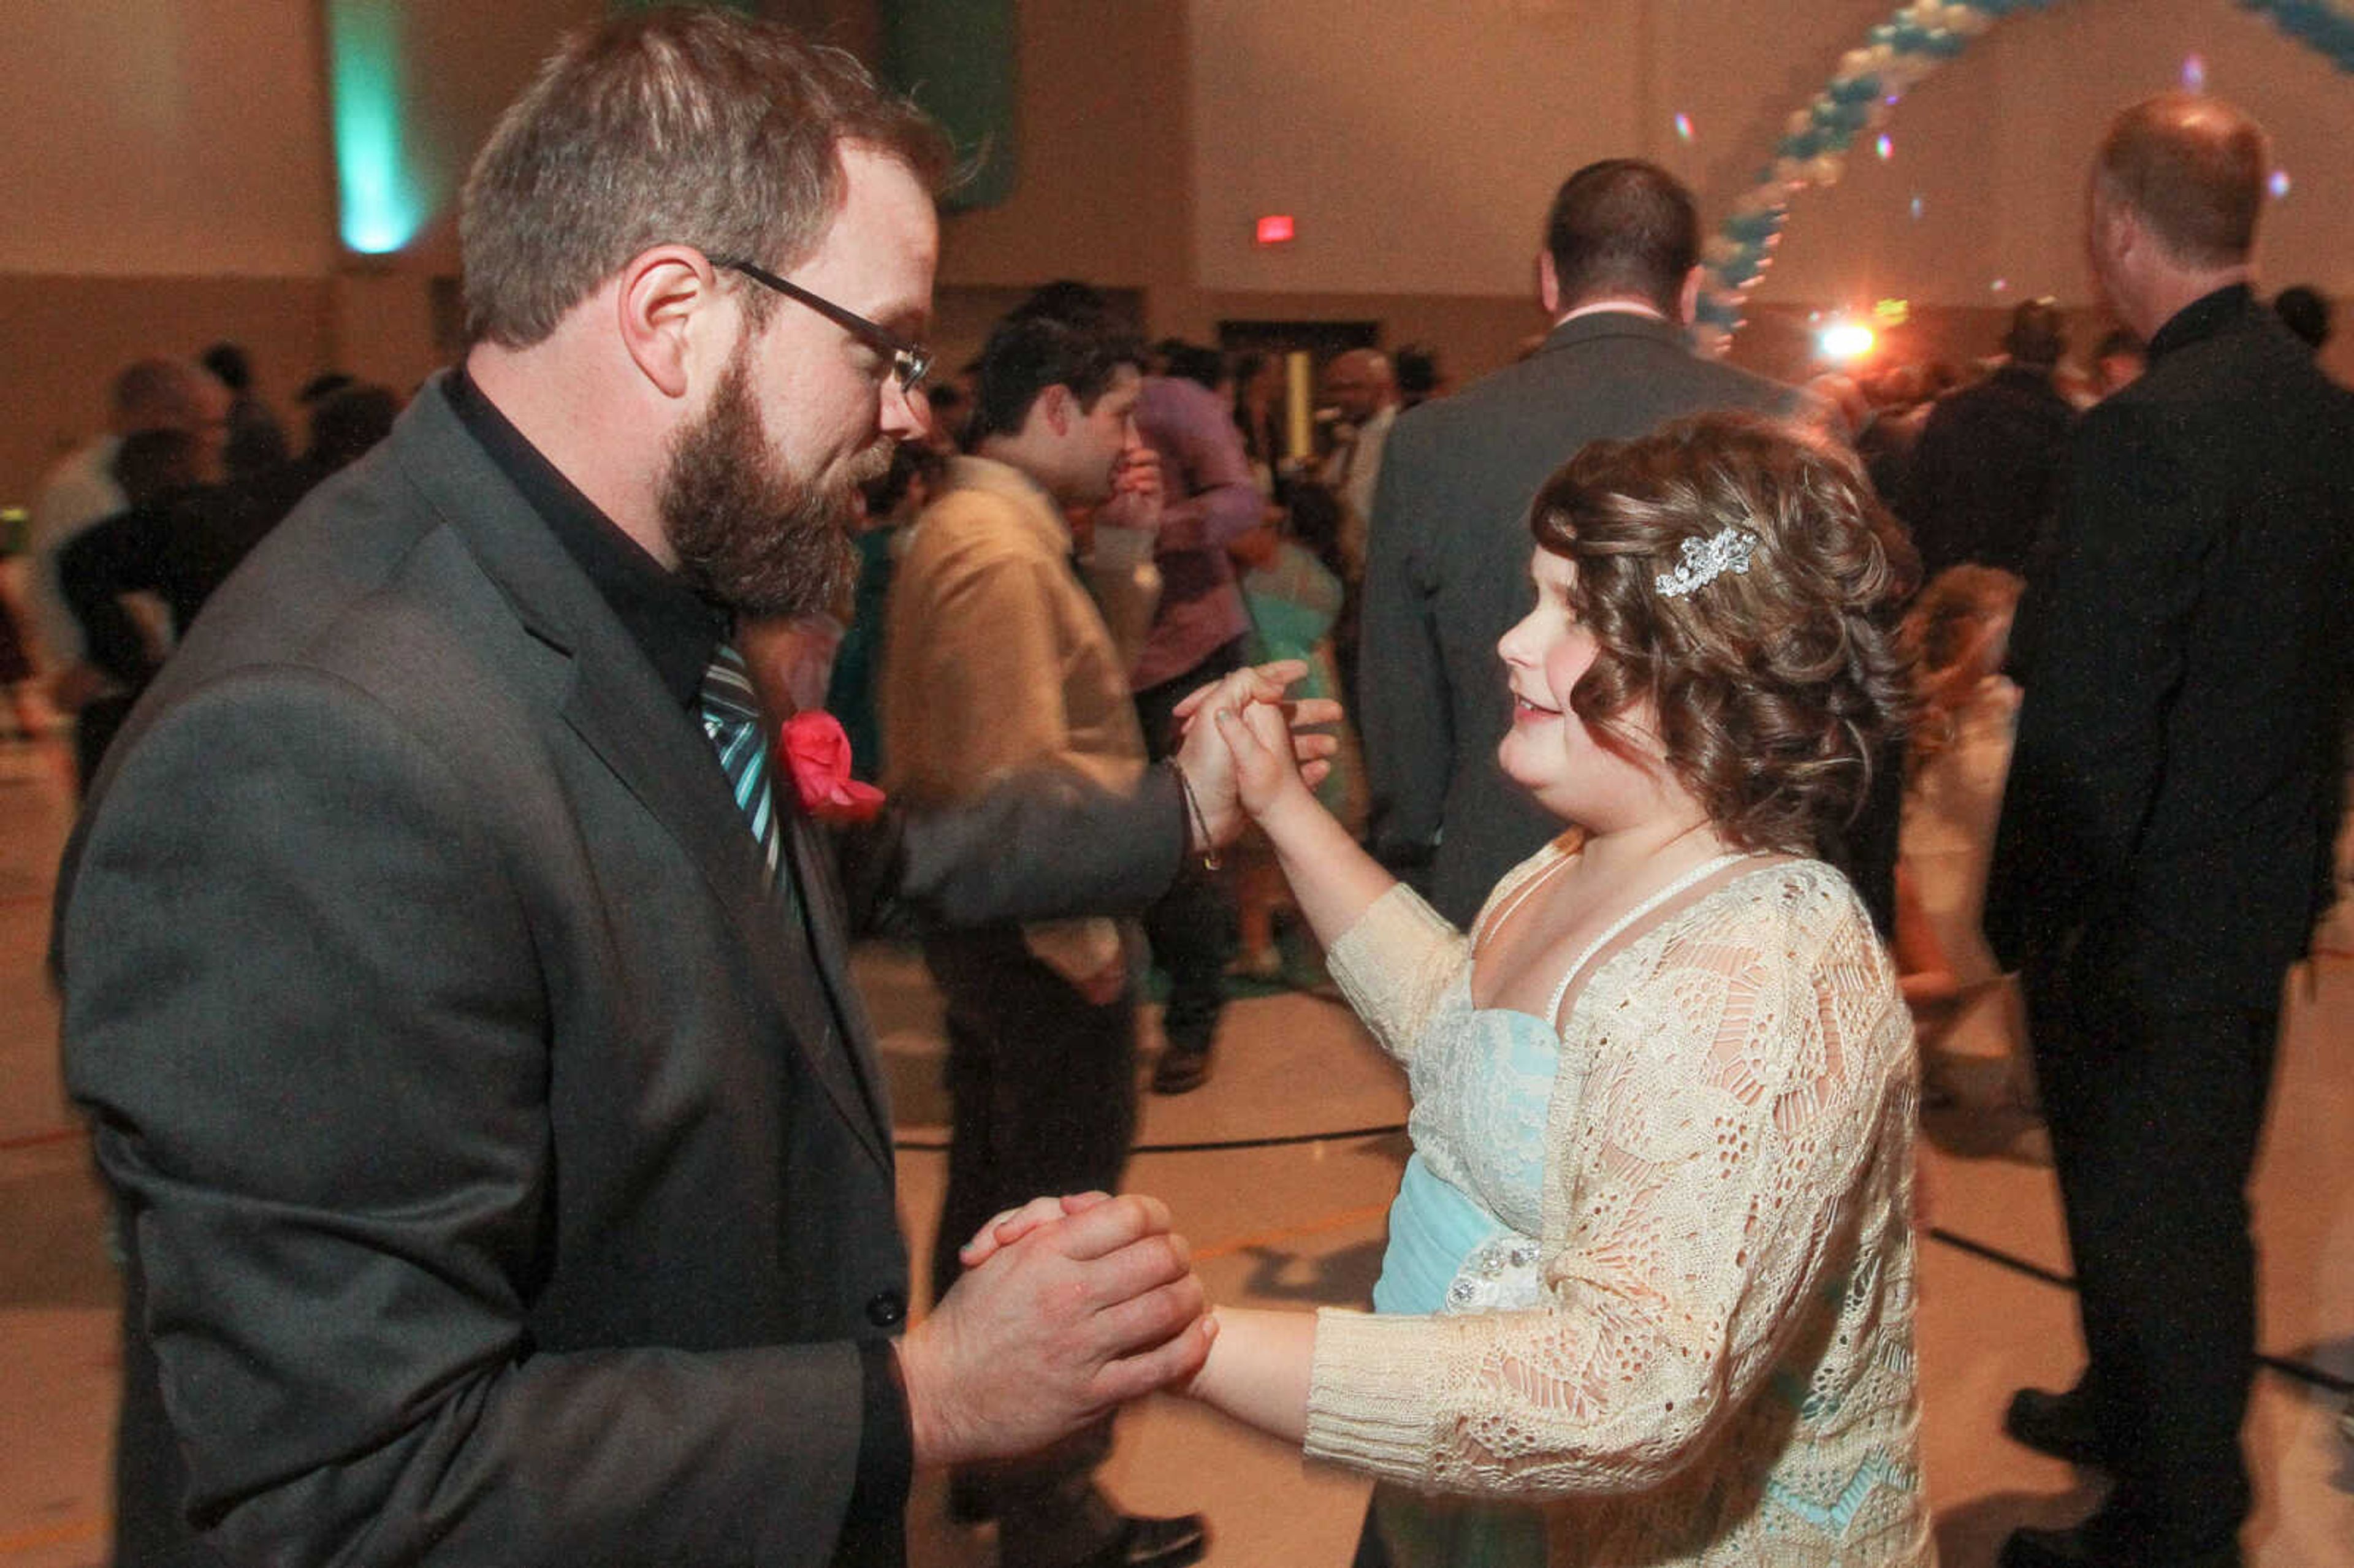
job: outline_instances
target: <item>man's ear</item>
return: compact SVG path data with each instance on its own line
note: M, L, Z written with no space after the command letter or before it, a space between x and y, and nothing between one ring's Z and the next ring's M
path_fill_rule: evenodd
M1067 434L1074 416L1077 411L1076 400L1066 386L1053 383L1040 392L1034 411L1046 421L1046 427L1051 433L1058 438Z
M716 326L721 302L716 274L706 258L688 246L667 245L652 248L631 259L620 273L616 300L617 328L626 352L643 376L664 396L674 398L685 396L695 370L699 334L707 338Z
M2120 261L2140 260L2151 244L2151 238L2147 227L2133 209L2122 203L2112 204L2106 217L2105 237L2110 255Z
M1677 325L1688 325L1693 321L1702 281L1702 268L1696 263L1687 273L1680 291L1677 307Z
M2131 208L2125 203L2106 196L2096 183L2089 198L2087 227L2088 248L2098 260L2112 263L2137 250L2144 241Z
M1555 262L1550 251L1540 251L1536 263L1539 300L1543 310L1548 317L1557 317L1561 313L1560 283Z

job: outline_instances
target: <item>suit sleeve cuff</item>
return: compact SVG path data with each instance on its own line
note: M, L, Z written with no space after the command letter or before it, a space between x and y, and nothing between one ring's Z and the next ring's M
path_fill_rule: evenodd
M886 1563L903 1561L906 1507L912 1482L913 1455L910 1418L896 1351L889 1340L880 1338L859 1341L863 1408L855 1481L846 1509L837 1552L838 1562Z

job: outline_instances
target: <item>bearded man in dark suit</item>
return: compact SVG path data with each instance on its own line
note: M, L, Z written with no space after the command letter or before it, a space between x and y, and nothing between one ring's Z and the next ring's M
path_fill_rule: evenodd
M1150 1199L1074 1200L910 1326L884 1082L846 960L851 909L818 829L769 771L732 623L822 606L843 579L854 487L926 424L919 385L938 236L930 185L945 163L937 132L844 56L713 8L653 12L576 37L503 119L469 179L461 223L472 344L461 366L426 386L383 446L313 494L217 596L110 754L60 874L55 947L70 1089L90 1114L129 1255L117 1563L758 1564L897 1563L910 1468L1034 1449L1201 1365L1203 1294ZM1167 885L1188 845L1182 779L1166 768L1125 795L1058 776L1018 780L960 812L870 828L859 885L950 921L1139 907ZM1208 736L1187 755L1205 839L1232 829L1232 791ZM1088 1563L1151 1561L1152 1531L1126 1520Z
M2035 1054L2075 1268L2088 1368L2067 1393L2020 1391L2007 1415L2010 1433L2039 1450L2111 1469L2117 1483L2101 1510L2073 1531L2017 1531L2000 1557L2006 1566L2234 1564L2252 1489L2239 1442L2254 1364L2254 1262L2246 1195L2272 1074L2281 986L2327 900L2340 791L2339 714L2354 669L2344 603L2354 567L2354 401L2251 294L2250 257L2270 161L2262 128L2219 99L2168 94L2126 110L2104 139L2091 185L2089 254L2111 308L2149 344L2147 373L2083 416L2069 459L2050 572L2031 580L2012 642L2025 690L1988 898L1988 936L2006 966L2024 966Z
M1698 284L1699 224L1691 194L1665 169L1618 158L1588 165L1568 177L1553 199L1538 268L1541 303L1556 324L1532 355L1457 393L1401 414L1386 443L1369 535L1358 695L1377 853L1426 889L1438 911L1466 925L1503 874L1559 832L1560 824L1501 776L1494 756L1511 716L1495 644L1534 605L1527 508L1543 481L1591 440L1638 437L1675 418L1723 408L1792 417L1805 406L1798 391L1694 355L1685 334Z

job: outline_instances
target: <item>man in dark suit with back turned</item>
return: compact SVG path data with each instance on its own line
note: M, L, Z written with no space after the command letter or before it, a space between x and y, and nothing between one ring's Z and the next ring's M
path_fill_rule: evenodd
M2126 110L2105 137L2090 187L2088 253L2112 309L2149 344L2147 373L2083 416L2069 459L2051 569L2031 582L2017 622L2025 691L1988 898L1988 937L2007 967L2024 966L2035 1054L2079 1289L2087 1371L2069 1393L2020 1392L2007 1427L2031 1447L2112 1470L2116 1485L2100 1510L2073 1531L2016 1531L2000 1558L2009 1568L2087 1563L2156 1568L2235 1564L2251 1486L2239 1440L2253 1374L2256 1298L2246 1192L2271 1079L2281 987L2327 899L2340 788L2338 713L2354 672L2344 607L2354 567L2354 397L2317 372L2306 351L2251 295L2249 260L2270 160L2263 130L2221 100L2168 94Z
M2075 410L2054 385L2054 370L2066 348L2063 320L2056 302L2040 298L2018 305L2003 341L2009 359L1984 380L1938 399L1916 443L1896 508L1912 533L1925 581L1956 564L1974 563L2025 576L2054 505Z
M1026 1452L1201 1364L1203 1298L1155 1202L1074 1199L910 1326L883 1078L846 961L850 904L794 791L768 772L729 620L823 605L842 578L854 487L924 424L919 387L936 248L937 133L847 58L712 8L647 13L574 37L500 122L468 183L461 224L472 345L461 366L427 385L383 446L319 490L249 558L145 696L99 779L60 876L56 942L69 1087L90 1114L129 1252L116 1562L612 1565L897 1563L910 1467ZM1188 844L1182 778L1167 768L1122 795L1061 775L1020 779L958 812L886 821L864 838L860 885L950 921L1139 907L1167 885ZM1186 756L1208 838L1232 828L1231 789L1210 741ZM1088 1563L1150 1560L1117 1534Z
M1570 176L1553 200L1538 270L1541 302L1556 324L1537 353L1455 395L1402 414L1386 443L1368 544L1359 696L1377 853L1426 886L1439 912L1465 925L1503 873L1560 831L1559 824L1501 776L1494 756L1511 719L1495 643L1533 605L1526 509L1543 479L1590 440L1638 437L1679 416L1727 408L1792 416L1803 408L1797 391L1694 355L1684 334L1697 286L1699 225L1691 195L1664 169L1623 158L1590 164Z

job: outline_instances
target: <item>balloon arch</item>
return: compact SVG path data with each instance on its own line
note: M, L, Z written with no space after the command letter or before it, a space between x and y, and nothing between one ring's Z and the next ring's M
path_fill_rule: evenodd
M1915 0L1868 31L1863 45L1844 54L1834 75L1806 106L1792 113L1771 162L1737 200L1705 248L1701 294L1694 314L1693 335L1703 352L1722 354L1743 322L1743 306L1763 278L1789 218L1791 198L1804 189L1833 186L1843 174L1846 154L1858 134L1880 130L1905 92L1964 50L1971 40L2010 15L2046 10L2062 0ZM2341 71L2354 72L2354 17L2324 0L2236 0L2243 9L2265 16L2279 30L2327 58Z

